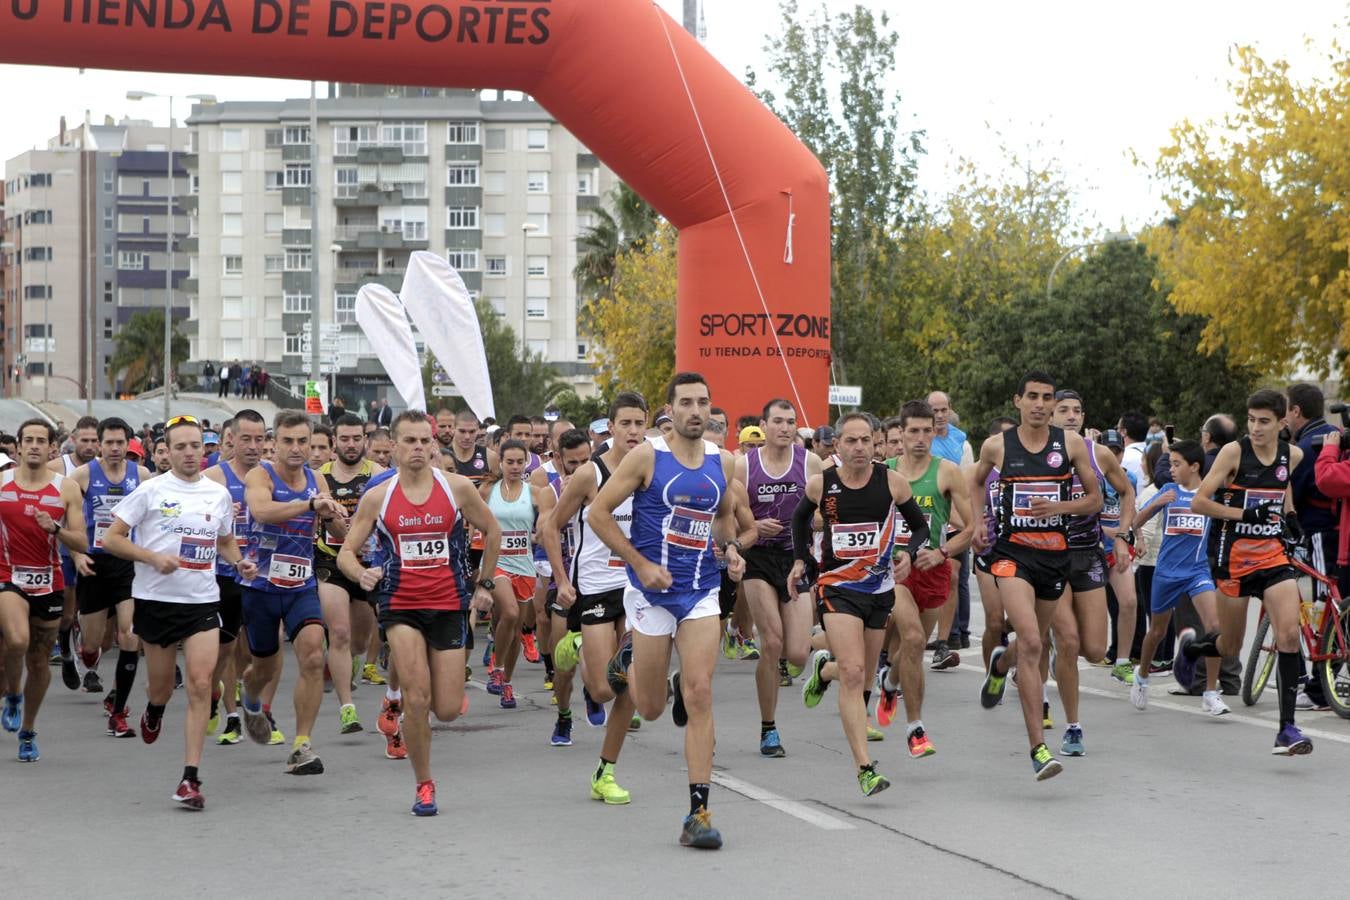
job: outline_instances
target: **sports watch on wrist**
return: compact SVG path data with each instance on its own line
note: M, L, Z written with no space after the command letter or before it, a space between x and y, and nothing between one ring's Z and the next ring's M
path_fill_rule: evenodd
M495 589L495 577L488 577L483 579L482 579L477 582L478 586L490 592Z

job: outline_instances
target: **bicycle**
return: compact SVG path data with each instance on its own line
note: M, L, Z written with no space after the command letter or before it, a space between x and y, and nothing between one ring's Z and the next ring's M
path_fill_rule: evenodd
M1336 582L1313 568L1297 555L1290 553L1289 558L1295 569L1310 579L1311 598L1303 590L1303 582L1300 578L1300 628L1305 657L1312 666L1314 675L1320 680L1328 706L1343 718L1350 718L1350 601L1341 598ZM1269 681L1275 666L1277 649L1270 635L1270 622L1263 606L1244 670L1241 694L1244 704L1250 706L1257 702ZM1326 597L1320 612L1316 608L1317 584L1323 585Z

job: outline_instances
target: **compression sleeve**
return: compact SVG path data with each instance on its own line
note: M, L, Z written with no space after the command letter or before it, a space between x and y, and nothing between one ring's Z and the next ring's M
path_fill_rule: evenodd
M919 550L924 548L928 544L930 537L930 529L928 523L912 496L905 503L897 505L911 535L907 550L912 560Z
M818 509L818 505L804 494L793 514L791 526L794 554L794 558L811 565L815 562L811 555L813 539L812 518Z

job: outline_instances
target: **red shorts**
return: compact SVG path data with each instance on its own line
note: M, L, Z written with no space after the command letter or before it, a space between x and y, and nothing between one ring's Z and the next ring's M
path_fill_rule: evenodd
M915 565L911 566L910 574L901 584L910 592L919 610L930 610L939 608L948 601L951 582L951 566L945 562L929 570L921 570Z
M525 575L510 573L498 568L495 573L496 578L509 580L516 598L520 602L528 602L532 601L536 588L537 579L536 575Z

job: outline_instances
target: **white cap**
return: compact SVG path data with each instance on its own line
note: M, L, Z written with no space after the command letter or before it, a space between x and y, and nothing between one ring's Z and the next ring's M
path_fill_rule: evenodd
M595 434L604 434L610 432L610 422L608 418L601 418L592 421L589 426L589 430Z
M6 454L0 451L0 470L16 464L15 460L14 460Z

